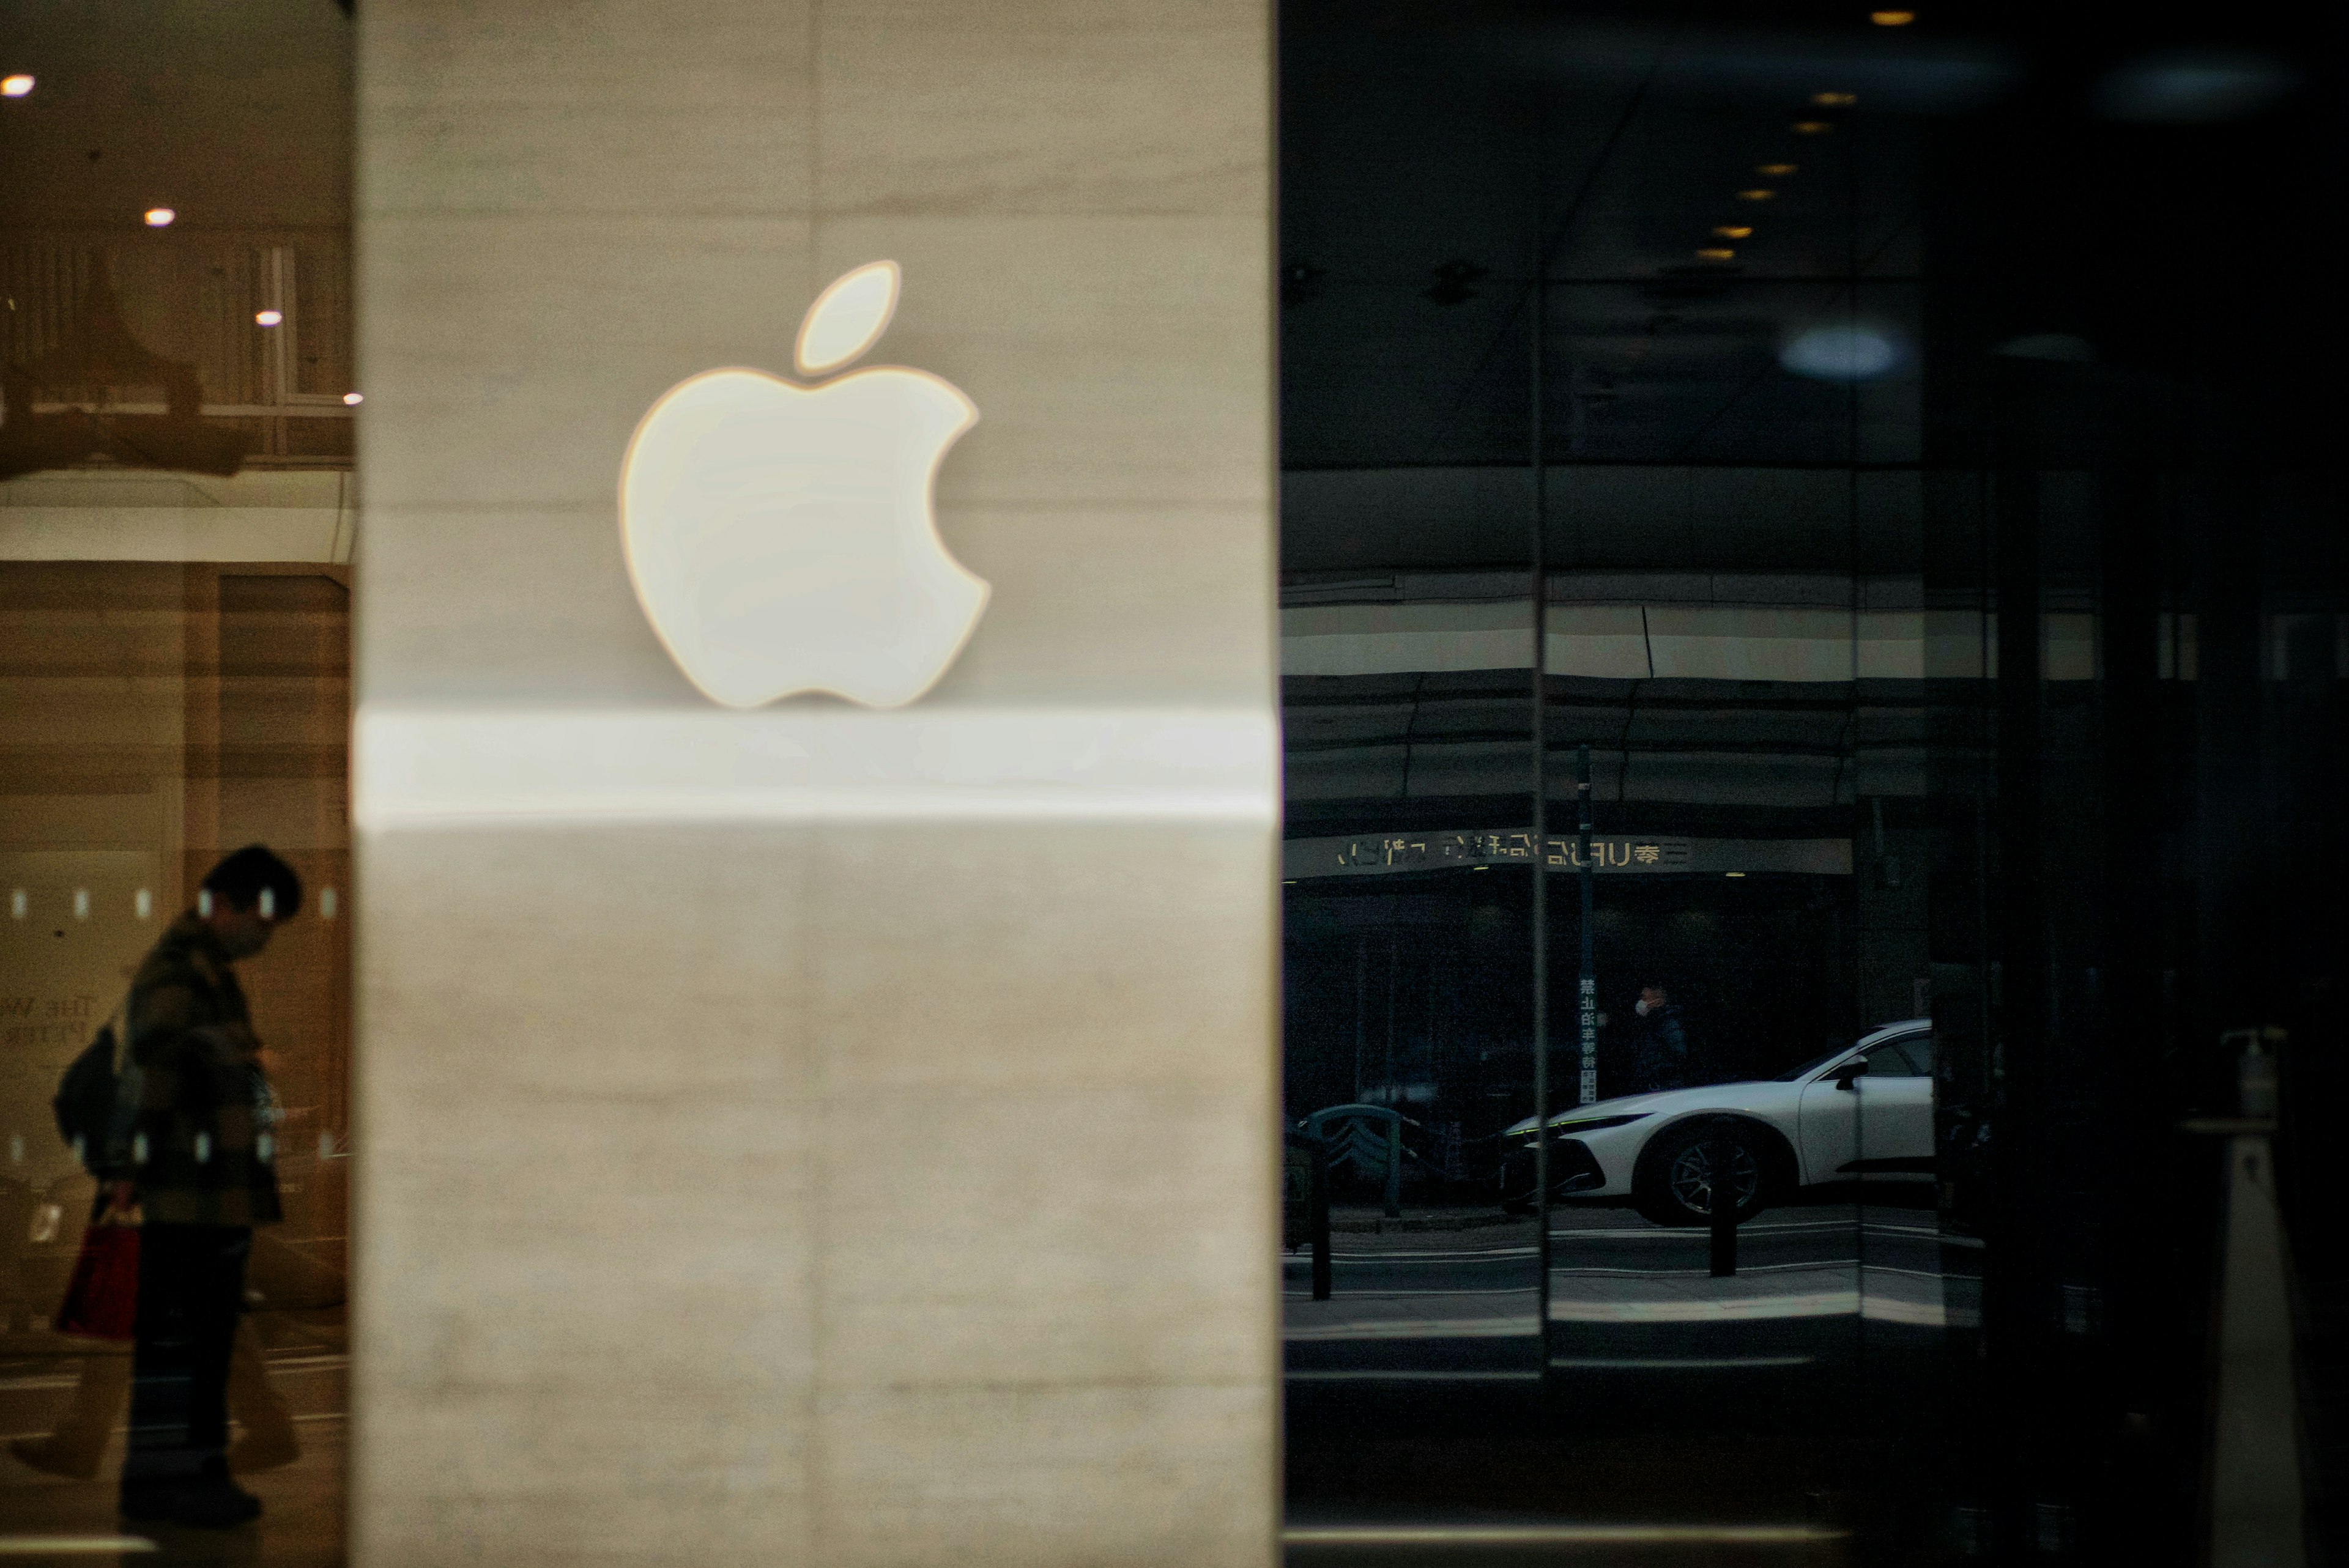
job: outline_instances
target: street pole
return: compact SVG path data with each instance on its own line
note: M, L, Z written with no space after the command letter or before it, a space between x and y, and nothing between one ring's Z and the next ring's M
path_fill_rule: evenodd
M1579 1067L1577 1104L1585 1106L1597 1100L1597 1012L1595 981L1593 922L1595 869L1592 858L1593 810L1589 745L1584 743L1578 748L1578 851L1580 904L1580 957L1578 993Z
M1545 375L1546 267L1541 224L1537 222L1530 304L1529 445L1532 497L1529 540L1532 648L1531 704L1532 844L1532 1028L1537 1243L1537 1339L1540 1387L1546 1400L1550 1388L1551 1218L1548 1055L1548 1007L1547 772L1547 701L1546 680L1547 577L1544 384Z

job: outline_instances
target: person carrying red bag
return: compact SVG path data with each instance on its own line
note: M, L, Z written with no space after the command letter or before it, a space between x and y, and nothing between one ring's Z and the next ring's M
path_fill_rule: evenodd
M234 851L205 875L195 908L172 922L132 980L126 1026L135 1100L129 1107L129 1179L117 1184L113 1202L142 1212L129 1443L120 1483L119 1510L126 1520L226 1527L257 1517L262 1503L232 1481L226 1462L228 1377L254 1227L282 1218L274 1169L275 1103L233 965L259 952L302 903L302 882L289 865L261 845Z

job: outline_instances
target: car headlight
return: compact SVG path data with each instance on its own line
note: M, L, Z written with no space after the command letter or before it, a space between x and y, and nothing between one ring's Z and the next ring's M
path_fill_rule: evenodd
M1570 1136L1625 1125L1646 1118L1650 1113L1642 1112L1579 1119L1553 1124L1550 1130L1552 1137ZM1526 1136L1528 1148L1535 1140L1529 1131Z

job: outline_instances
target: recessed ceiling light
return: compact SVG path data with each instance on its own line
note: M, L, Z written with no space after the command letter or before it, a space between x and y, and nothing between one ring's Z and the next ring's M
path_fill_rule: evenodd
M1750 237L1754 231L1751 226L1742 225L1723 225L1714 227L1712 232L1714 236L1728 240L1743 240Z
M1700 248L1695 253L1698 257L1704 260L1723 262L1733 260L1735 253L1732 248L1723 246Z
M1816 106L1824 108L1842 108L1854 106L1857 100L1856 95L1847 92L1824 91L1813 94L1811 101Z
M1774 199L1777 192L1772 189L1757 188L1742 191L1736 193L1738 200L1753 202L1760 202Z
M166 207L156 207L146 211L142 217L147 227L162 228L171 225L176 218L175 210Z
M1756 166L1756 172L1766 177L1781 177L1791 176L1796 172L1798 166L1793 163L1779 162L1764 164Z
M281 311L274 309L264 309L255 314L254 320L262 327L274 327L281 324L284 318Z
M1811 135L1824 134L1832 130L1833 127L1832 122L1815 120L1795 121L1790 129L1796 134Z
M363 397L359 392L352 391L344 395L343 401L347 406L357 406L363 402Z
M17 98L26 97L33 91L36 85L36 77L28 74L13 74L0 78L0 97Z
M1870 20L1876 25L1883 26L1904 26L1916 21L1916 12L1902 10L1879 10L1870 13Z

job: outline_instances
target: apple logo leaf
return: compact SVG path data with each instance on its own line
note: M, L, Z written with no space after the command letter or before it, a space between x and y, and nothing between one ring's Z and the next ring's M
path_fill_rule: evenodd
M896 263L885 260L866 263L842 275L823 291L805 314L795 346L795 361L802 375L813 376L846 364L865 352L883 335L892 318L900 291L900 272Z

